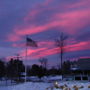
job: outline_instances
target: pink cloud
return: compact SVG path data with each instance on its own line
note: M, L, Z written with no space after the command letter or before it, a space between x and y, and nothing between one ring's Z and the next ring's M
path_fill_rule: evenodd
M88 10L76 10L78 11L73 11L69 12L59 13L55 15L52 17L52 21L43 25L38 25L40 26L35 25L29 26L21 29L21 30L17 28L14 29L14 33L17 35L19 35L23 36L29 34L30 35L39 33L47 30L54 27L59 27L63 28L64 32L68 32L70 34L75 34L78 30L83 28L84 27L88 24L89 24L90 16L89 18L90 11Z
M21 40L21 37L18 35L14 33L12 33L7 36L7 40L5 41L9 41L13 42Z
M69 8L67 9L71 8L75 8L84 7L89 7L90 1L90 0L83 0L79 1L77 4L77 2L72 4L66 5L68 4L65 4L65 8Z
M81 59L90 58L90 56L83 56L78 59Z
M55 1L53 0L45 0L44 5L46 6Z
M89 24L90 19L89 15L90 13L89 9L85 10L77 10L68 12L62 13L59 14L59 13L54 16L54 17L56 20L60 20L61 21L56 23L62 23L61 26L62 27L64 28L65 32L72 33L70 34L75 34L76 32L84 27Z
M39 47L50 47L51 45L51 47L55 45L55 42L53 41L41 41L38 43Z
M22 39L19 37L24 36L28 34L29 35L37 34L41 32L48 31L46 30L51 30L51 28L57 28L61 31L65 32L69 34L75 34L80 30L86 26L90 23L90 19L89 14L90 16L90 10L88 8L80 9L69 10L69 8L74 8L80 5L81 6L85 5L86 7L87 2L84 0L81 1L76 3L70 4L66 6L68 9L66 12L65 10L62 12L56 12L52 14L53 15L49 17L48 22L43 24L44 25L37 25L34 23L30 24L32 23L29 24L29 22L32 22L36 17L37 19L37 15L39 15L39 17L41 16L41 12L44 12L42 11L50 9L53 10L54 8L54 10L56 9L57 10L56 6L55 8L54 7L52 8L47 7L48 8L42 8L35 6L28 14L24 19L24 23L28 25L22 26L23 25L15 27L11 33L12 34L8 35L8 41L17 41ZM50 0L46 1L46 2L47 3L52 3L52 0L48 1ZM64 9L66 8L63 5L65 5L65 3L63 3L62 7ZM46 7L44 6L42 5L45 3L45 2L41 4L42 7ZM57 6L59 9L60 7ZM87 0L88 2L90 1L88 0ZM47 5L47 4L44 4L46 5ZM39 24L39 21L38 22ZM13 37L15 38L12 38Z
M27 56L33 56L34 59L36 53L37 54L39 52L44 52L42 51L46 50L46 48L42 48L34 49L30 49L28 48L27 52ZM26 51L24 50L23 52L22 50L20 56L26 56Z
M41 10L33 9L31 12L30 11L26 17L24 17L24 21L26 22L31 20L35 20L33 19L41 12L43 11L40 9Z
M37 14L38 15L42 12L46 10L47 10L47 8L42 8L45 7L50 6L48 5L53 2L55 1L53 0L44 0L46 1L40 4L36 4L30 12L28 13L26 17L24 17L24 21L26 22L27 21L34 20L36 16L37 18ZM51 8L48 7L48 11L49 10L53 9L50 7Z
M90 42L82 42L78 43L71 45L66 46L65 49L67 51L64 51L68 53L69 52L73 52L71 51L75 52L76 51L89 50L90 48L89 46ZM38 57L51 55L58 53L59 53L59 48L53 48L51 49L47 49L44 51L40 53L39 52L39 56L37 53L36 57L40 56Z
M18 48L25 47L26 44L24 43L18 44L14 43L13 42L12 47L15 47L17 48L20 47Z
M66 47L68 52L76 51L85 50L89 50L90 48L89 46L90 42L90 41L84 41L86 42L81 42L71 45L69 45Z
M51 55L53 55L59 53L59 48L57 47L49 48L53 46L53 42L52 45L50 42L50 46L48 43L48 46L44 47L46 46L40 48L32 49L28 49L28 56L31 56L31 58L36 59L41 57L45 57ZM89 50L90 48L89 46L90 42L90 41L86 42L81 42L74 44L65 46L64 49L65 47L65 52L69 53L70 52L81 51L85 50ZM25 56L25 51L22 51L21 56ZM45 43L45 42L44 41L44 43ZM47 45L47 42L46 43Z

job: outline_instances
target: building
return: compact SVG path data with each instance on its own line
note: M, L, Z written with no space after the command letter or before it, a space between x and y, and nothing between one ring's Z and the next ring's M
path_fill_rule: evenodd
M84 59L80 59L77 61L77 65L78 69L83 70L90 70L90 58L82 58Z
M90 80L90 58L79 58L81 59L77 59L79 60L74 62L71 64L71 69L73 76L74 74L75 80L77 79L80 80Z
M71 70L90 70L90 58L80 58L82 59L78 59L78 61L73 62L71 65Z

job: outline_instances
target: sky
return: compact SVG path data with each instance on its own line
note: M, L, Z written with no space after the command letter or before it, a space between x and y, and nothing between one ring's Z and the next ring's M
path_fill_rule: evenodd
M90 0L7 0L0 0L0 58L4 58L8 59L12 57L15 57L18 53L26 65L27 64L29 64L29 65L37 63L39 63L38 60L39 58L44 57L48 59L49 65L57 65L59 61L59 54L58 49L55 44L55 40L59 37L62 32L66 35L68 36L68 38L66 42L64 57L64 59L69 60L74 60L78 58L81 58L90 57ZM25 60L25 54L26 46L25 48L26 39L26 35L30 35L28 36L37 42L38 46L37 48L31 47L28 48L28 60Z

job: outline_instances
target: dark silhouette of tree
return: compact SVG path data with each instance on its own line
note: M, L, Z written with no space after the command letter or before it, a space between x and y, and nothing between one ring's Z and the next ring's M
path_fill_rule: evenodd
M27 76L31 76L31 66L28 65L27 68Z
M40 78L45 75L44 70L45 69L41 66L35 64L33 65L32 66L30 73L31 76L38 76Z
M59 37L60 38L56 39L56 46L60 49L58 49L60 53L60 57L61 61L60 63L61 69L63 69L62 67L63 61L63 56L65 52L65 49L66 41L68 38L69 37L62 32ZM62 70L62 74L63 74L63 70ZM64 75L62 75L62 76L63 76ZM63 80L63 77L62 78Z
M70 74L71 70L70 71L71 67L71 63L68 59L68 61L64 61L63 64L62 68L63 66L63 74Z
M59 73L58 74L58 69L54 68L56 67L51 67L53 68L49 69L47 73L49 74L47 75L58 75Z
M10 78L12 83L12 80L15 76L16 72L15 74L16 69L15 71L13 64L14 64L14 61L12 57L11 60L7 63L7 67L6 71L7 73L6 74L8 75L6 75L9 80Z
M42 67L47 68L48 60L49 59L43 57L39 59L39 63L40 62Z
M5 64L1 59L0 61L0 78L4 77L5 75Z
M45 68L41 66L39 66L39 72L38 77L40 78L46 75L46 68Z
M19 81L21 76L22 71L23 73L25 69L23 62L18 59L15 59L14 62L16 69L16 73L18 74L16 74L18 78Z
M11 58L11 59L7 64L7 77L11 79L11 80L15 80L14 79L19 81L20 79L21 73L24 72L24 66L23 62L17 59L15 59Z
M39 72L39 66L35 64L33 66L32 64L31 72L33 73L30 73L34 76L37 76Z

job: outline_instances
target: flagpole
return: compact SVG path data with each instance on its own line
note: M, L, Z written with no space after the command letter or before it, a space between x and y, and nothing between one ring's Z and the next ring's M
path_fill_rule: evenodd
M37 47L37 45L35 41L29 38L28 39L28 35L26 35L26 54L25 58L27 62L27 60L28 48L28 46ZM27 80L27 66L25 64L25 83Z
M25 83L27 80L27 65L25 65ZM25 58L27 62L27 55L28 49L27 51L28 48L26 44L26 54ZM26 37L27 39L27 34Z

